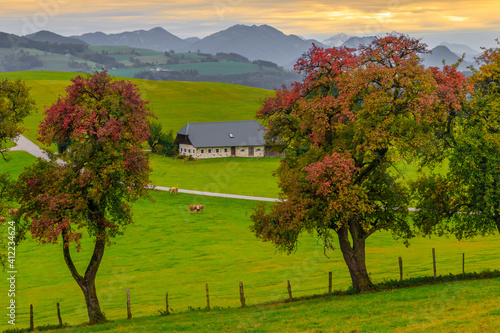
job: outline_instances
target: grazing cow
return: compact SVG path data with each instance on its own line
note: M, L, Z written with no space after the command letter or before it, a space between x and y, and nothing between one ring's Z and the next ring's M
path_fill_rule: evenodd
M189 209L191 213L193 212L197 213L198 212L203 213L204 207L203 205L191 205L190 204Z
M174 194L174 195L178 194L178 187L171 187L169 190L170 194Z

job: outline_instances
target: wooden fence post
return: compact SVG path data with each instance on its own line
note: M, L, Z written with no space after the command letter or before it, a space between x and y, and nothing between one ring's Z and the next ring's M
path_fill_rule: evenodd
M210 306L209 293L208 282L206 285L206 291L207 305L207 309L210 310Z
M463 253L462 258L462 273L465 278L465 253Z
M168 296L168 292L166 292L166 314L169 315L169 305Z
M130 319L132 318L131 308L130 299L130 295L128 287L127 289L127 318Z
M292 301L293 301L292 295L291 284L290 286L290 282L288 279L287 284L287 288L289 296L289 300Z
M400 277L400 281L404 280L403 279L403 262L402 257L399 257L399 261Z
M329 294L332 294L332 272L329 272Z
M30 304L30 330L33 331L34 329L34 317L33 306L34 305Z
M246 306L245 302L244 291L243 282L240 282L240 300L242 307L245 307Z
M60 305L61 304L57 303L57 313L60 327L64 326L63 325L63 324L60 311Z
M435 252L435 248L432 248L433 262L433 266L434 276L435 280L437 278L436 269L436 261Z

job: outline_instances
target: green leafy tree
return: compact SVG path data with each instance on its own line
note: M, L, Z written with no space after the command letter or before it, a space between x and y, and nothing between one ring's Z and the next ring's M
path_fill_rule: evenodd
M6 159L4 153L5 152L7 143L18 136L24 129L21 124L24 119L33 109L35 105L34 101L30 98L29 89L22 80L18 79L13 81L8 79L0 79L0 154L2 154L2 158Z
M147 196L150 169L148 160L140 146L149 138L148 119L151 115L146 102L142 100L137 87L129 82L113 80L103 71L85 78L77 76L66 90L66 94L45 111L46 116L39 129L40 141L48 145L54 142L69 144L59 157L65 162L58 164L53 156L50 162L40 159L21 174L12 194L20 204L17 216L20 240L24 239L29 231L33 238L41 243L62 243L63 255L68 268L84 294L90 324L106 321L100 307L96 292L95 279L104 254L105 246L114 237L122 233L124 227L132 222L131 203L140 197ZM74 243L79 251L82 232L86 229L95 242L93 254L84 273L79 273L71 258L71 244Z
M162 131L162 125L159 123L155 123L151 123L149 128L150 134L148 141L148 143L153 153L159 154L167 156L175 156L176 152L176 148L174 143L175 139L174 140L173 130L169 130L168 134Z
M282 200L268 207L263 203L256 208L251 217L253 224L251 228L256 235L266 241L271 241L281 250L291 253L297 248L300 234L304 232L314 233L322 240L326 250L333 249L337 241L350 273L354 290L362 291L371 290L373 286L366 267L365 250L367 238L380 230L391 231L395 237L408 239L416 235L408 221L408 208L410 204L410 192L405 180L399 177L405 173L396 167L401 158L414 163L430 162L439 155L436 134L446 136L446 123L450 106L436 79L436 72L421 65L419 54L427 52L424 43L404 35L379 38L370 45L356 50L344 48L323 49L315 46L297 62L295 69L305 77L302 82L296 82L291 89L284 88L266 100L258 115L268 127L267 141L279 150L289 149L277 172Z
M449 161L449 169L446 175L431 175L416 184L415 189L416 198L421 198L418 204L419 212L415 218L416 224L428 234L437 233L451 233L460 239L500 232L500 52L497 48L485 51L478 60L481 66L470 79L469 96L468 100L460 100L460 107L450 120L450 139L451 147L448 151Z
M21 125L24 119L33 109L35 105L29 94L29 89L22 80L18 80L0 79L0 153L3 159L7 160L5 153L7 149L8 142L21 134L24 129ZM6 201L7 195L7 191L10 185L8 174L0 174L0 225L6 222L7 211L10 205ZM0 264L5 265L6 251L2 251L0 255ZM0 239L0 243L4 245L4 239Z

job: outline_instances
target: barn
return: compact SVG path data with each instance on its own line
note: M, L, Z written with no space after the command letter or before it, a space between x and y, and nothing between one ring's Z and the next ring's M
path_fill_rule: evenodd
M273 155L269 148L265 144L264 136L266 132L266 128L253 119L248 121L235 121L192 123L187 124L177 132L175 143L179 145L179 153L186 156L190 155L198 159L229 157L265 157Z

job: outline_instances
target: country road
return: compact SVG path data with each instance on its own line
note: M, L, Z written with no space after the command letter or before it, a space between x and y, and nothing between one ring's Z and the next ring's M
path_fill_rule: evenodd
M17 145L14 147L9 149L9 151L23 151L28 153L36 157L42 158L48 160L47 154L35 144L24 136L21 135L13 141ZM258 197L241 195L228 194L209 192L189 190L185 189L179 189L179 192L189 194L201 195L208 196L229 198L247 200L263 201L274 202L279 200L275 198ZM154 185L155 189L163 191L169 191L169 187L158 186ZM61 160L57 160L59 164L65 163Z

